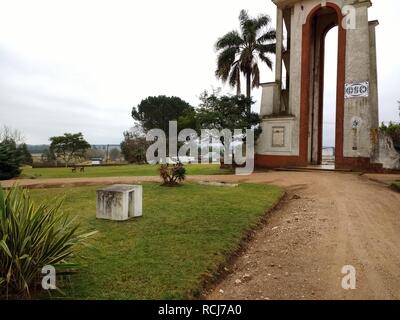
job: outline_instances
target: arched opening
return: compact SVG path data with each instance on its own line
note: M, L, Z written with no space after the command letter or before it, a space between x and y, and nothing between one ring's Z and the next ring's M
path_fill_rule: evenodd
M322 117L322 159L321 164L325 166L335 166L336 127L336 92L338 56L338 28L335 27L328 31L325 38L324 74L324 79Z
M324 126L324 107L327 101L324 100L325 94L325 78L328 68L325 60L326 56L326 39L328 32L338 23L337 15L334 9L326 7L318 10L312 20L311 46L310 50L311 62L310 77L312 80L310 84L310 121L309 128L310 132L308 162L315 165L320 165L323 163L324 137L323 133L324 129L329 127ZM334 99L334 107L336 110L336 99ZM333 126L337 125L335 120ZM337 75L337 67L336 72Z
M334 163L340 163L343 158L343 124L344 102L345 58L346 31L339 22L343 19L340 8L335 4L327 2L324 8L320 5L314 8L309 15L303 27L302 66L301 107L300 157L305 163L319 165L323 164L323 150L325 139L330 139L330 144L334 143L335 150ZM329 34L329 45L326 49L326 42L327 34L333 27L337 32L336 40L331 42L330 38L335 35L335 31ZM332 52L331 47L336 45L336 58L334 62L331 61ZM329 89L325 90L325 81ZM331 89L336 86L336 93ZM329 131L329 126L335 128ZM328 99L325 93L330 94ZM325 128L326 135L323 134Z

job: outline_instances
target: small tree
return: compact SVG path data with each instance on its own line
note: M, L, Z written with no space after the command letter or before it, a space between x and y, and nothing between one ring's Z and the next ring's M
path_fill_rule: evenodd
M226 129L230 130L232 132L236 129L250 129L254 130L254 136L255 142L261 133L261 129L259 125L261 120L260 116L256 113L249 111L251 109L248 106L252 104L252 100L243 95L237 96L220 96L215 92L211 94L204 92L200 98L202 102L198 111L197 118L201 129L215 129L219 131ZM245 138L243 136L242 144L246 143ZM221 143L224 143L223 137L220 137Z
M400 123L391 122L387 125L384 123L381 124L380 130L392 138L394 145L395 149L399 152L400 152ZM398 102L398 108L400 112L400 101L396 101Z
M4 126L0 128L0 142L6 140L10 140L14 141L16 145L22 144L25 140L25 139L22 133L18 130L7 126Z
M124 134L124 141L121 142L121 152L127 162L131 163L135 163L142 164L146 163L146 152L148 148L152 143L146 140L145 136L137 131L125 131Z
M89 143L83 137L82 133L71 134L69 133L65 133L64 136L59 136L51 137L50 140L51 141L50 150L54 153L56 157L64 161L67 168L71 161L75 161L80 158L84 157L87 150L91 147Z
M255 140L261 132L259 126L261 119L258 113L249 111L248 106L253 104L252 100L243 95L237 96L219 96L219 94L215 92L210 95L206 90L200 97L201 102L197 115L197 120L201 129L215 129L219 130L228 129L232 131L235 129L255 129Z
M17 177L21 174L21 169L20 169L23 159L19 150L14 140L10 139L6 139L0 142L0 180L8 180Z
M156 96L158 97L149 97L142 101L136 108L134 107L132 111L132 116L135 121L138 121L145 132L154 129L162 129L166 134L168 139L169 121L178 121L178 130L187 128L191 128L195 125L194 116L195 115L194 108L188 103L178 97Z
M387 125L386 126L383 122L380 128L380 130L392 138L394 145L395 149L399 152L400 152L400 124L396 124L392 122L391 122Z

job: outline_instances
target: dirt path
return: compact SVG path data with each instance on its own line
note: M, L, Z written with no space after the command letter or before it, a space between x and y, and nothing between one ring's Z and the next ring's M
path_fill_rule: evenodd
M208 299L400 299L400 194L388 190L383 184L374 182L365 177L352 174L326 173L273 173L264 177L264 181L283 186L288 187L288 198L270 217L265 225L257 233L242 256L236 260L229 275L208 294ZM342 267L349 264L356 268L357 289L348 291L342 289Z
M206 295L210 299L400 299L400 194L391 191L383 184L388 180L400 179L400 176L384 176L380 175L360 176L356 174L332 173L271 172L254 174L248 177L226 176L193 176L188 179L194 181L204 180L254 182L274 184L287 188L288 194L286 199L257 232L245 251L235 262L225 279ZM110 178L27 180L18 180L19 185L35 187L90 185L159 181L159 177L116 177ZM344 265L353 265L357 272L357 290L344 291L341 286L342 275L341 271ZM13 182L1 182L4 187L10 186ZM369 179L382 181L376 182Z

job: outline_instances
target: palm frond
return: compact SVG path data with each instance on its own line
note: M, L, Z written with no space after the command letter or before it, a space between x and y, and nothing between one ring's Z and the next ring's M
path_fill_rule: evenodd
M240 12L239 16L239 20L241 24L247 22L249 20L249 16L247 10L242 9Z
M231 47L238 47L244 43L244 41L241 37L239 33L236 31L231 31L222 37L218 39L218 40L215 45L216 50L219 50Z
M270 42L276 40L276 31L274 29L270 29L270 30L260 36L257 40L258 43L261 44L265 43L266 42Z
M230 70L235 61L237 52L237 48L233 47L229 47L222 51L221 51L219 55L218 54L217 65L216 76L224 81L226 81L228 78Z
M249 44L253 42L255 38L257 33L257 29L255 23L255 19L253 19L249 18L247 11L243 10L240 13L239 17L241 30L244 41Z
M269 44L256 44L255 47L258 52L265 54L275 54L276 52L276 45L275 43L271 43Z
M232 67L229 77L229 83L231 87L235 87L239 88L238 93L240 93L240 88L241 84L240 77L240 66L238 62Z
M266 64L267 64L268 68L272 70L273 66L273 63L271 59L266 55L262 53L259 54L259 59Z
M257 63L254 63L252 67L252 73L253 79L252 84L252 88L258 88L260 83L260 71Z
M229 66L225 66L220 68L215 71L215 76L219 79L221 79L224 84L227 80L229 76L229 73L231 68Z
M269 15L259 15L255 20L255 26L257 29L258 30L264 27L266 27L271 23L271 19Z

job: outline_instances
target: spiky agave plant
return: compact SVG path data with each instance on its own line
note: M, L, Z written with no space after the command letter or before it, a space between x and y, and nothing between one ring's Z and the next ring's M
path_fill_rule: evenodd
M24 298L30 298L32 289L38 281L43 266L51 265L56 268L65 263L67 258L73 254L78 244L94 233L81 234L77 232L78 225L60 210L62 201L58 200L52 205L44 204L36 205L32 200L27 190L15 187L6 192L0 187L0 297L18 296Z
M168 164L163 164L161 165L159 170L160 174L160 176L163 180L163 185L166 186L176 186L181 182L185 180L186 176L186 170L183 164L179 162L177 163L172 165Z

